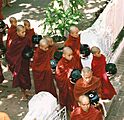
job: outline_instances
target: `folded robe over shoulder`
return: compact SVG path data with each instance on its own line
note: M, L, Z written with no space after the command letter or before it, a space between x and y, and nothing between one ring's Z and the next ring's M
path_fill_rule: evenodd
M101 95L101 83L100 79L94 76L93 75L91 82L90 83L86 85L85 83L84 85L84 81L83 78L80 78L76 83L74 87L74 96L77 102L79 97L80 96L88 92L93 90L97 91L97 93Z
M91 106L88 112L83 111L81 107L77 107L73 112L71 112L70 120L103 120L103 117L101 112L95 108Z

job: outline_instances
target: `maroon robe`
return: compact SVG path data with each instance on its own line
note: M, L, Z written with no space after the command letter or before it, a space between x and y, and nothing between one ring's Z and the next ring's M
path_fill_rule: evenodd
M3 2L2 1L4 0L0 0L0 20L3 20L4 18L2 12L2 6Z
M23 51L25 47L29 46L28 39L25 37L22 38L20 37L16 34L15 38L13 39L10 47L7 51L6 54L6 58L8 62L9 66L10 69L13 75L13 87L19 87L25 89L30 89L31 87L31 80L29 70L29 60L23 58L22 55L22 51Z
M75 38L70 35L69 36L67 41L65 41L65 46L66 46L70 47L73 51L74 52L74 56L77 60L77 63L80 68L80 71L83 67L82 66L80 55L80 37L76 38Z
M29 39L29 43L31 47L35 47L34 46L32 42L32 36L35 35L34 29L32 28L33 29L26 30L26 35Z
M53 46L49 46L49 50L51 58L51 59L54 58L54 54L56 50L57 52L57 46L54 44Z
M101 95L101 83L100 79L94 76L93 75L91 82L90 83L86 85L85 83L84 85L84 81L83 78L80 78L76 83L74 87L74 96L77 102L79 98L79 96L80 96L87 93L88 92L94 90L100 95Z
M88 112L83 111L81 107L76 107L78 108L74 109L75 110L71 112L70 120L103 120L103 117L101 112L92 106L90 107Z
M16 34L16 27L12 25L11 26L8 30L8 32L6 44L7 50L10 46L10 45Z
M72 70L75 69L79 69L79 68L76 63L76 59L74 58L70 61L66 60L63 56L58 63L56 69L56 73L55 75L57 84L59 91L59 100L61 106L63 106L61 107L66 106L68 110L73 110L76 105L75 98L74 100L73 90L74 86L75 85L71 84L70 79L70 77L69 79Z
M102 99L112 99L113 96L116 95L116 92L114 88L110 82L107 76L105 68L106 67L106 63L105 56L101 54L101 57L97 57L93 56L93 59L91 64L93 72L94 75L101 78L102 90L102 97L101 95Z
M49 49L48 51L44 51L42 50L38 47L35 52L34 54L32 66L33 78L34 78L35 92L37 93L42 91L46 91L51 93L52 94L56 97L57 97L56 91L55 89L54 82L52 76L52 72L50 64L50 60Z
M2 72L1 61L0 64L0 83L2 83L4 79L4 77Z

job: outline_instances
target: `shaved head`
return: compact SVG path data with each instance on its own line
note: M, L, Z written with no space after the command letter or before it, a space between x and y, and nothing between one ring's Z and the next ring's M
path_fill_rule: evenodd
M17 32L19 32L24 29L24 26L22 25L18 25L17 28Z
M80 96L78 101L81 103L84 103L82 102L86 101L90 102L89 97L85 95L82 95Z
M100 50L98 47L94 46L91 48L91 53L94 54L101 51Z
M39 43L40 49L42 49L43 51L47 51L49 46L47 40L46 39L42 39L42 41L41 39Z
M17 21L15 17L10 17L9 22L10 20L10 23Z
M29 25L30 27L30 22L28 20L24 20L24 25Z
M70 33L74 33L75 31L79 31L78 27L74 26L71 26L70 29Z
M69 53L73 53L72 49L69 47L64 47L63 50L63 54Z

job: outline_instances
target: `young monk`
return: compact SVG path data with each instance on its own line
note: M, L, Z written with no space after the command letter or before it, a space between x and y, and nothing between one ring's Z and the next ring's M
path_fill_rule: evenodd
M107 76L105 68L106 66L106 59L104 55L100 53L100 49L98 47L94 46L91 48L91 52L93 55L93 57L91 65L92 66L93 74L101 79L102 89L102 99L112 99L115 94L116 96L116 92L114 88L110 82L110 81Z
M9 20L11 25L9 29L8 28L8 33L7 37L6 46L7 49L10 47L11 43L14 38L16 34L17 26L17 21L15 17L10 17L10 19Z
M49 92L56 97L57 97L56 91L52 77L52 72L50 63L50 59L49 48L47 41L48 40L43 39L39 42L39 46L40 47L36 48L36 50L34 54L32 66L33 77L34 79L35 93L38 93L42 91L46 91Z
M79 96L83 95L81 94L86 94L88 92L93 90L97 92L100 98L101 96L101 83L100 79L94 76L93 77L93 73L92 70L88 67L84 67L81 72L82 78L79 79L76 83L74 87L74 96L77 102L79 98Z
M33 35L35 35L34 28L31 28L30 22L28 20L24 20L24 26L26 31L26 35L29 39L30 46L33 47L32 38Z
M29 70L29 60L23 58L22 55L23 50L28 46L29 46L29 42L27 41L29 41L27 37L25 37L25 30L24 26L20 25L18 25L17 28L17 33L15 37L13 39L11 45L6 53L6 58L8 62L9 66L10 69L13 75L13 85L12 85L15 89L15 87L19 87L21 88L22 96L22 100L27 100L27 97L31 95L32 95L29 90L31 89L31 80Z
M95 108L90 104L90 101L88 97L84 95L81 95L78 100L78 103L79 107L78 107L71 112L70 120L103 120L103 116L101 112Z
M56 69L55 77L56 79L57 86L59 90L59 100L61 106L63 106L61 107L66 106L68 110L72 111L74 108L76 104L75 103L74 97L73 94L73 88L74 86L75 85L71 84L70 79L70 75L73 69L79 69L79 65L78 67L76 59L73 56L73 52L71 48L69 47L64 47L63 52L63 56L58 63Z
M57 52L57 47L53 40L54 39L48 36L44 36L44 37L47 41L49 46L49 50L51 57L52 59L56 50Z
M66 42L65 40L65 46L71 47L74 52L74 54L73 54L76 59L77 59L77 63L80 68L81 71L82 67L80 55L80 38L79 33L78 35L79 29L75 26L71 26L70 29L69 37L68 38Z

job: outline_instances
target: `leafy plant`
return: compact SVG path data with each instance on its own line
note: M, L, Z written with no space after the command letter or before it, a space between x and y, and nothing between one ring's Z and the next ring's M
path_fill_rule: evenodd
M46 15L44 25L44 33L47 29L47 34L50 35L57 35L59 34L60 36L64 36L67 31L69 31L70 26L73 25L77 25L78 23L81 19L83 15L81 13L79 9L79 5L81 6L85 5L84 4L83 0L75 0L77 1L71 0L69 1L70 5L68 9L66 10L64 10L64 7L63 0L52 0L51 4L50 2L46 10L46 14L44 15ZM55 4L56 2L56 6Z

